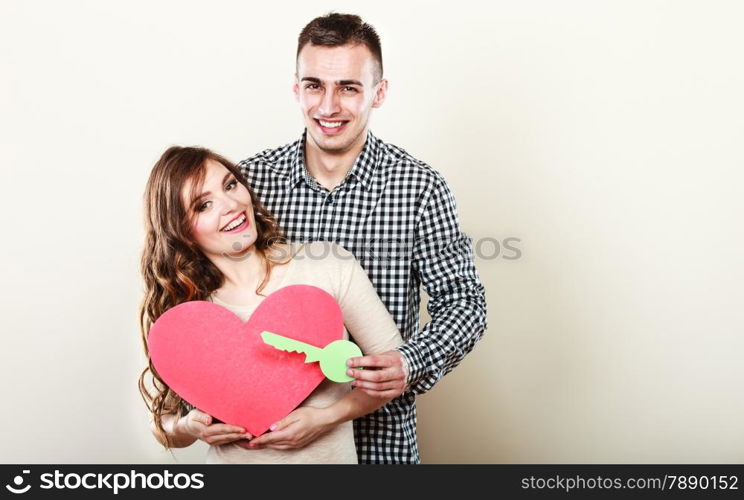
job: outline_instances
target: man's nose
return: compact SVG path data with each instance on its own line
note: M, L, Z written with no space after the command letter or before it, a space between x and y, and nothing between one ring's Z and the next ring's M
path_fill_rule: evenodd
M340 111L338 96L336 92L332 90L326 90L323 95L321 103L319 109L319 113L323 116L330 116Z

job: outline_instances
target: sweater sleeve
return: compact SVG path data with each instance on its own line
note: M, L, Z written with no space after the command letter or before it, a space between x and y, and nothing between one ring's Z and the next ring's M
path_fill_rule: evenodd
M399 331L393 319L376 292L366 273L352 254L342 247L335 245L333 250L335 263L339 266L339 271L336 275L337 279L337 299L342 311L345 325L350 335L365 355L382 353L396 348L402 345L402 339Z

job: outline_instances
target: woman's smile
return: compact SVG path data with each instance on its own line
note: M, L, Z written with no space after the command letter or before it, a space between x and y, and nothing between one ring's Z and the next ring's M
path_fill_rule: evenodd
M247 216L245 212L240 213L219 231L224 232L231 233L236 233L240 232L245 229L249 226L249 221Z

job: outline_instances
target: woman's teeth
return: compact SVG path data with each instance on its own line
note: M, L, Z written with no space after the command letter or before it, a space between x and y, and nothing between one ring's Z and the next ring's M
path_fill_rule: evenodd
M342 122L328 122L320 120L319 119L319 123L324 127L329 128L335 128L340 126L344 123Z
M245 222L246 218L245 214L242 215L242 216L235 220L227 226L220 231L229 231L239 226L244 222Z

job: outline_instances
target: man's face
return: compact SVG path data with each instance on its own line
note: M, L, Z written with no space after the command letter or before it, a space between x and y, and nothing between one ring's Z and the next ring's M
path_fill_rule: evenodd
M365 45L347 45L336 47L326 47L307 44L300 52L297 63L297 70L294 92L300 105L308 132L308 145L315 146L323 152L341 154L364 143L371 110L381 105L385 98L388 83L384 79L376 82L375 74L377 67L374 57Z

